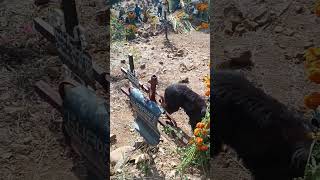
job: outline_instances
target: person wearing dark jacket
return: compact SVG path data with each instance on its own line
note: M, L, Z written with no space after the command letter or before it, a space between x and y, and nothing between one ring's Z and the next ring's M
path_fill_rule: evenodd
M135 10L136 20L136 21L140 21L141 22L142 21L141 14L141 9L138 5L137 3L134 12Z
M162 15L162 5L163 4L159 3L158 8L158 14L157 12L158 17L161 17Z

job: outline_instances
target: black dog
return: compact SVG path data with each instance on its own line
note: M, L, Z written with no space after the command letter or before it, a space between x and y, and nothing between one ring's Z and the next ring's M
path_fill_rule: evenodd
M207 106L205 100L199 95L193 91L185 85L181 84L174 84L169 86L165 89L164 100L164 107L169 114L171 114L179 110L180 106L184 110L189 117L189 122L193 130L194 129L195 129L197 123L201 121L202 117L204 117L206 113Z
M245 165L252 173L257 180L290 180L296 177L300 177L304 175L304 171L312 141L307 134L313 131L310 123L291 112L281 103L266 94L261 90L255 87L243 76L234 72L222 71L215 72L211 71L211 108L210 110L212 119L211 128L211 139L213 146L211 154L214 156L220 152L223 144L228 145L235 150L243 161Z

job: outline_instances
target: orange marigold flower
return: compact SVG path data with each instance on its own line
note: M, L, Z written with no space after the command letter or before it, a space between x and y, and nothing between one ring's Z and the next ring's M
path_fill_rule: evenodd
M201 28L204 29L208 29L209 28L209 24L204 22L201 23Z
M205 93L205 96L210 96L210 88L208 88Z
M198 146L202 145L203 143L203 138L199 137L196 137L196 142Z
M199 147L199 150L203 151L207 151L209 148L207 145L203 145Z
M305 96L304 101L305 106L311 109L316 109L320 104L320 93L316 92L313 92L312 94Z
M194 135L197 136L198 136L201 131L201 129L197 128L194 130Z
M202 135L206 136L208 133L209 132L205 129L204 128L201 132Z
M306 71L308 71L308 79L311 81L315 83L320 84L320 68L310 68Z
M202 128L206 125L205 124L201 122L197 123L196 127L201 129Z

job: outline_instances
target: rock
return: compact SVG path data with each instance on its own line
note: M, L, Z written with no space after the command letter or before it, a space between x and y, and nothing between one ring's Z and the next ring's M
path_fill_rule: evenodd
M144 38L148 38L149 37L149 33L147 32L143 32L141 36Z
M140 67L140 69L145 69L146 68L146 64L142 64Z
M298 6L295 7L295 11L297 14L301 14L303 11L303 7L298 5Z
M158 63L161 65L165 64L161 61Z
M286 29L284 32L285 35L289 36L293 36L294 35L294 31L290 29Z
M242 24L240 24L236 26L235 31L236 31L240 33L244 32L245 30L245 26Z
M152 47L151 50L154 50L156 48Z
M4 159L10 159L8 158L12 157L13 154L10 152L5 153L1 154L1 157Z
M163 156L165 154L165 150L161 147L160 146L159 151Z
M117 169L116 172L118 174L120 174L124 171L121 169Z
M126 63L126 60L121 60L121 63L124 64Z
M172 160L170 164L172 165L170 166L174 168L177 167L177 163L173 161Z
M110 153L110 163L111 165L115 165L119 163L119 162L124 160L128 155L128 154L134 150L134 147L128 146L122 146L124 147L120 147Z
M178 172L175 170L173 170L169 172L167 176L168 179L175 179L176 176Z
M309 41L304 44L304 48L307 49L313 46L314 46L314 44L312 40Z
M130 161L134 161L135 165L136 164L143 162L144 162L150 159L149 155L144 153L144 154L137 155L130 159Z
M189 83L189 81L188 77L184 77L186 78L181 78L183 79L178 82L180 83Z
M179 66L179 71L182 72L188 72L188 70L187 66L183 63L182 62Z
M258 25L259 27L259 24L255 22L248 19L244 20L243 24L249 29L255 29Z
M23 139L23 143L26 144L26 145L31 143L33 138L31 137L27 137Z
M275 27L274 31L277 33L279 33L283 31L284 30L283 27L279 26L278 26L276 27Z
M117 139L116 140L116 135L114 134L110 134L110 140L111 144L112 144L116 143Z
M233 23L237 24L241 23L242 19L239 15L234 15L236 14L232 15L230 21Z
M242 66L249 66L253 65L253 62L251 60L252 54L250 50L246 50L246 49L240 46L234 46L236 47L232 47L226 48L225 53L226 57L229 58L230 62L231 65Z
M182 49L180 50L178 50L177 53L174 54L175 57L183 57L184 53Z
M257 22L260 26L264 25L270 21L271 17L268 15L267 15L262 18L256 21L256 24Z

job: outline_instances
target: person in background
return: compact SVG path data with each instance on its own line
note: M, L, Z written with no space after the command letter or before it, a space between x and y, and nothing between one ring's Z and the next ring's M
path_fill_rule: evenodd
M136 17L136 21L138 21L142 22L141 13L141 9L137 3L136 6L134 10L135 12Z
M162 17L162 11L163 7L162 9L162 3L159 3L158 8L158 12L157 13L158 17Z
M125 20L123 18L124 13L125 15L125 11L123 7L121 7L119 13L119 20L123 20L121 21Z

